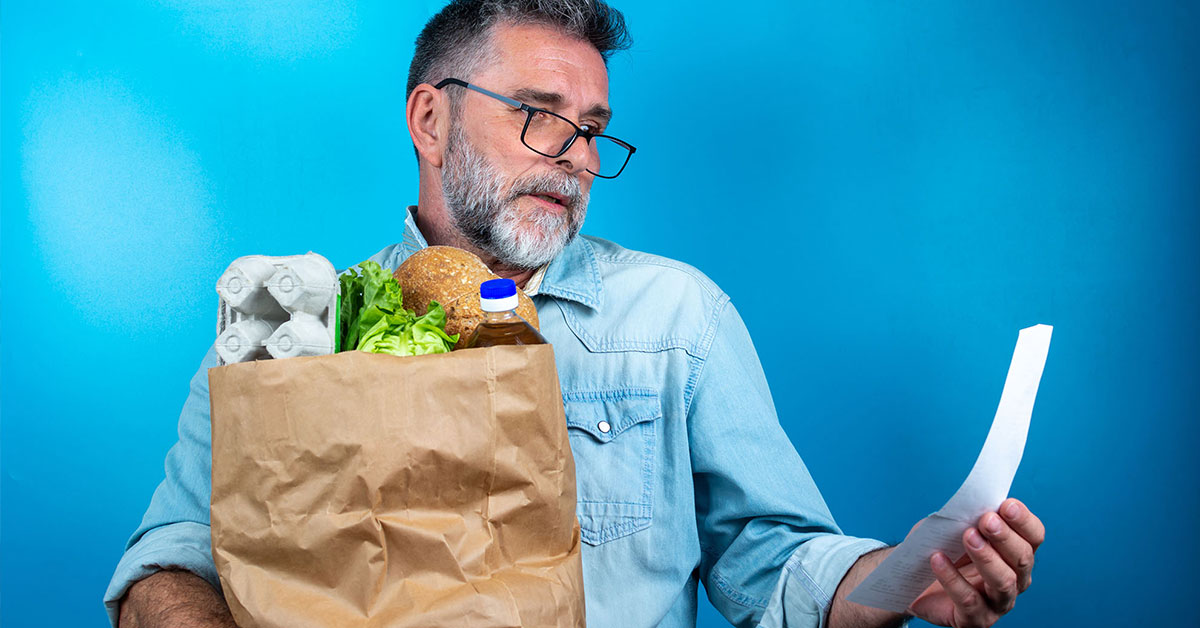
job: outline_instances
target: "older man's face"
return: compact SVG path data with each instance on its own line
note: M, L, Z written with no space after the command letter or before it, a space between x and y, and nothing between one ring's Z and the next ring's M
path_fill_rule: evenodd
M525 147L520 138L526 114L503 103L468 90L462 94L461 116L450 136L442 177L447 206L457 227L472 243L512 267L533 268L550 261L578 232L584 218L593 177L586 169L596 167L595 157L586 141L580 138L567 152L556 158L542 156ZM536 107L548 109L592 130L607 127L607 72L601 55L590 44L563 36L558 32L541 26L498 26L493 36L498 61L466 80Z

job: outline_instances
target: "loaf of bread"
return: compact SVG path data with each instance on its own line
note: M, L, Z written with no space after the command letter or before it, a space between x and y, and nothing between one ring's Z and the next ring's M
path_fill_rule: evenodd
M402 289L404 307L420 315L426 314L430 300L437 301L445 310L447 319L445 329L447 335L460 334L455 349L463 348L476 327L484 318L479 301L479 287L485 281L497 278L477 256L461 249L445 246L430 246L413 254L393 273ZM536 309L531 299L518 287L518 306L515 312L535 328L539 328Z

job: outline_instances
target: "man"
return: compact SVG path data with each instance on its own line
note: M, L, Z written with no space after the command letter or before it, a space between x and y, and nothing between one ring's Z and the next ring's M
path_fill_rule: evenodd
M578 479L588 621L591 626L687 626L695 623L697 583L702 579L713 604L736 626L878 626L899 623L903 617L849 603L844 597L888 554L882 543L841 535L800 459L779 426L764 376L745 328L726 296L699 272L683 264L578 235L595 178L619 174L634 148L610 136L606 55L625 42L623 18L611 8L584 0L470 0L449 4L422 31L410 73L407 118L420 169L418 205L407 216L404 240L372 258L391 269L425 244L454 245L477 253L497 274L513 278L535 298L543 333L555 347ZM115 574L107 598L111 616L123 626L233 626L212 564L208 525L209 435L206 368L216 364L211 352L194 380L180 423L180 441L167 457L167 474ZM1014 499L963 535L967 554L957 567L938 554L931 562L938 579L912 606L912 613L944 626L988 626L1008 610L1030 581L1034 553L1045 535L1040 520Z

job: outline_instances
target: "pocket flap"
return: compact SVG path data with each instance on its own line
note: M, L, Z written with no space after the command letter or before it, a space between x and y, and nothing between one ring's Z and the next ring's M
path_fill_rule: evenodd
M568 427L579 429L586 432L599 442L605 443L610 441L632 426L643 422L652 421L661 417L661 407L657 393L648 389L629 389L616 391L589 391L569 392L562 394Z

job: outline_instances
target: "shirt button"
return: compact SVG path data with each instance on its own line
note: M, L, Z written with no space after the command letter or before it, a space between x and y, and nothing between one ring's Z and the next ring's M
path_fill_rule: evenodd
M605 421L600 421L597 426L599 431L606 434L610 432L611 428L609 422Z

